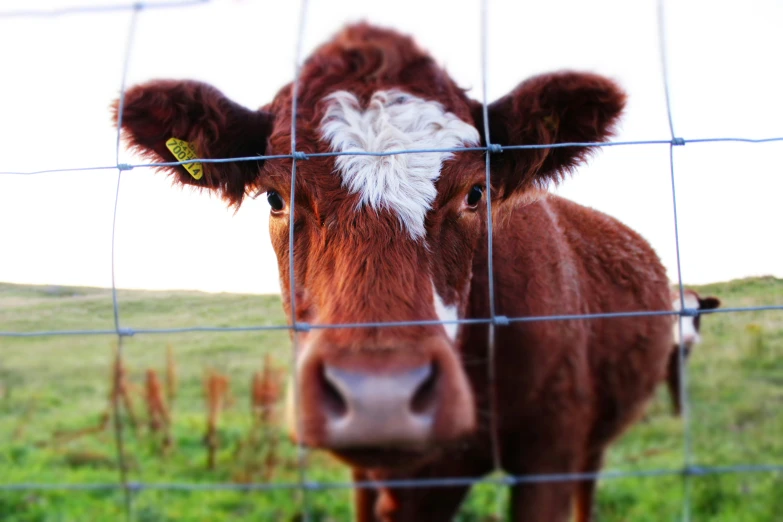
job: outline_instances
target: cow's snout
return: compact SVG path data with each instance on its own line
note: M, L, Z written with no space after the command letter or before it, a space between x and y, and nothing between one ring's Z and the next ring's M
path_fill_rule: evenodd
M369 441L378 446L419 445L426 442L432 433L437 403L438 373L435 364L428 364L412 369L378 375L367 371L343 369L335 366L324 366L320 384L323 388L320 394L330 446L334 448L361 446Z
M423 449L437 443L461 438L475 430L476 417L473 394L458 357L446 340L435 338L415 347L377 348L343 348L321 343L309 347L297 366L296 393L289 393L289 428L297 439L304 444L340 451L359 449Z

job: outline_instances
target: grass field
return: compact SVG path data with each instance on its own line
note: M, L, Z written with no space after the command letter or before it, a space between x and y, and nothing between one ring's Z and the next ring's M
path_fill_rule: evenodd
M261 430L253 426L250 410L251 376L260 369L267 353L277 367L286 368L291 353L286 331L139 335L125 339L125 364L131 382L140 389L131 392L142 425L137 432L129 428L127 415L123 432L129 481L198 484L244 482L296 483L296 452L274 423ZM114 431L110 428L70 439L77 431L97 426L107 410L116 340L112 335L0 338L0 484L82 484L118 482ZM690 360L690 384L693 449L698 465L783 464L783 311L715 314L702 319L704 340ZM119 291L122 326L141 328L285 324L278 297L172 292ZM239 492L145 490L132 495L133 522L213 522L234 520L295 521L300 510L298 494L292 490ZM0 285L0 331L113 329L112 294L102 289ZM757 522L783 521L783 473L766 472L699 476L692 479L691 504L693 521ZM124 495L118 490L68 491L0 491L0 522L98 522L124 520ZM611 450L605 470L633 471L681 467L683 460L683 423L669 415L668 399L662 387L644 420L631 429ZM601 483L599 493L600 521L679 521L685 494L682 477L612 478ZM159 436L148 432L141 387L148 367L164 375L169 345L175 360L179 386L172 407L172 449L164 455ZM783 304L783 279L757 278L695 288L701 292L719 295L726 307ZM230 397L218 427L220 445L214 470L207 470L205 443L206 415L203 380L209 369L230 378ZM345 521L352 517L351 492L341 488L307 494L316 520ZM457 518L461 521L491 521L497 505L497 488L486 485L476 487ZM347 470L323 453L310 453L306 479L314 481L349 481ZM272 469L268 464L270 451L275 451Z

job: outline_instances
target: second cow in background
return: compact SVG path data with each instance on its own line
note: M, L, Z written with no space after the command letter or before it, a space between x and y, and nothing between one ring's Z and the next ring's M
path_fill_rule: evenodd
M674 323L674 346L669 359L667 374L667 383L671 398L674 416L679 416L682 408L681 397L681 387L679 361L679 348L682 341L683 349L683 362L687 360L693 347L701 342L700 329L700 313L692 316L686 316L681 319L682 326L678 325L680 321L676 319ZM684 302L685 308L699 311L719 308L721 301L715 296L701 297L696 291L689 289L684 289ZM672 288L671 292L673 309L679 312L682 308L679 288Z

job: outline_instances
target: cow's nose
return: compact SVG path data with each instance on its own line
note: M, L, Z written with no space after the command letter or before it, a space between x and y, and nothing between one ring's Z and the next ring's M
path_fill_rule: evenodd
M330 446L334 448L365 446L395 446L418 445L426 442L432 434L437 404L438 370L434 363L393 373L372 373L323 365L321 377L321 397Z

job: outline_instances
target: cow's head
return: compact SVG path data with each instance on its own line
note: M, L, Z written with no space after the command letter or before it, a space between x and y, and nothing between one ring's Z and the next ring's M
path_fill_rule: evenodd
M676 347L682 342L687 357L692 347L701 341L700 332L700 321L701 317L698 311L715 309L720 307L721 303L719 298L712 296L702 297L695 291L691 289L685 289L683 295L684 299L685 309L696 310L697 314L685 316L675 321L674 328L674 341ZM672 303L674 310L679 311L682 309L682 302L680 296L679 288L672 288L671 293Z
M580 147L507 151L491 156L491 186L486 188L484 152L423 152L390 156L344 155L337 157L312 156L317 153L387 152L408 149L454 149L484 145L482 106L470 98L409 37L362 24L349 27L319 49L302 67L298 99L296 149L311 156L296 163L294 229L295 311L297 321L313 324L364 323L454 319L465 316L475 255L486 256L486 198L491 196L496 208L510 207L508 201L562 177L587 157L591 149ZM290 423L295 436L306 444L334 449L349 458L421 450L466 436L477 426L473 393L460 361L461 328L453 323L408 326L319 329L291 334L297 336L297 422ZM188 142L202 158L291 154L292 87L286 85L270 104L256 111L240 107L206 84L188 81L156 81L130 89L126 95L122 123L127 143L151 161L175 161L165 142L173 137ZM606 140L626 100L614 82L595 75L566 72L533 77L488 107L491 142L501 144L544 144ZM270 234L278 259L284 307L291 318L289 255L292 159L203 164L199 180L182 167L167 168L177 182L214 190L231 205L239 206L246 196L265 193L271 207Z

